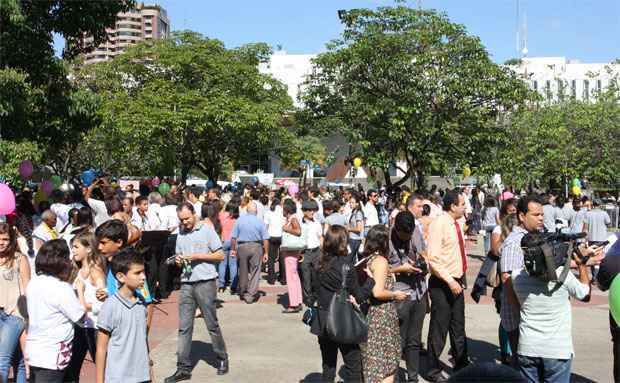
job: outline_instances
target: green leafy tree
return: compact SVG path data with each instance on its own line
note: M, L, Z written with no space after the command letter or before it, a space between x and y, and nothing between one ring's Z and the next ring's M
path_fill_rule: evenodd
M354 146L354 150L362 155L366 164L383 172L388 186L391 182L387 171L401 160L406 162L405 176L396 183L403 183L413 174L418 185L423 186L427 175L432 172L443 173L451 166L480 163L485 157L485 148L494 144L504 132L495 121L503 110L511 110L527 98L529 91L514 73L493 63L478 37L469 35L463 26L450 22L445 15L429 10L417 10L402 6L380 8L376 10L356 9L342 13L344 28L343 36L327 44L327 52L320 54L314 61L315 69L309 77L301 99L307 109L305 117L323 131L340 131Z
M558 102L533 103L505 117L502 123L507 133L500 144L490 149L487 162L481 166L480 172L486 174L501 173L504 183L520 187L530 187L536 185L546 188L563 188L564 184L574 177L585 178L598 185L616 187L620 184L620 146L620 97L618 77L619 68L612 65L606 69L613 75L608 87L591 101L581 101L569 99Z
M284 114L293 109L292 101L286 92L284 85L270 76L259 72L258 65L269 57L271 50L266 44L250 44L234 49L227 49L219 40L206 38L197 33L184 31L174 33L171 38L139 44L111 61L88 66L76 73L76 82L101 96L101 127L90 134L84 147L88 152L97 147L107 149L100 154L109 158L101 162L105 170L121 174L171 174L177 168L184 183L191 170L195 169L213 179L217 179L228 162L239 163L274 144L288 133L282 121Z
M20 163L25 160L29 160L36 164L42 159L42 152L36 143L28 141L16 141L0 140L0 182L7 183L14 185L20 185L22 181L18 171Z
M61 152L68 141L75 141L97 121L94 114L85 115L84 112L94 112L92 97L74 88L70 82L66 63L54 55L53 34L59 34L68 41L64 54L65 58L72 59L79 53L91 48L80 44L80 40L86 34L94 37L92 45L98 45L106 40L106 27L113 26L118 12L127 10L136 3L132 0L85 1L49 0L35 1L15 0L2 0L0 4L0 136L3 140L36 142L45 156L40 160L52 165L60 172L65 168Z

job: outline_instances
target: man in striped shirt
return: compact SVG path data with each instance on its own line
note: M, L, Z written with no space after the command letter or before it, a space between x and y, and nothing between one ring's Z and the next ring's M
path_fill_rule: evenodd
M529 232L534 232L541 231L544 226L543 206L541 201L538 196L530 195L520 199L517 205L517 216L519 221L519 225L514 227L512 231L504 241L500 249L501 254L500 263L501 277L503 286L500 313L501 325L508 334L511 348L514 354L518 347L520 314L519 309L519 305L512 287L511 274L514 270L519 270L523 268L524 262L524 257L521 242L523 236ZM516 358L512 358L513 365L516 367Z

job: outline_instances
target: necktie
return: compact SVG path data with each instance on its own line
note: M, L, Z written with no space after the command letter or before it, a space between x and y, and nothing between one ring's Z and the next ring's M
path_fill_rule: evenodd
M458 238L462 263L463 271L464 275L467 269L465 250L465 246L464 241L459 223L455 220L454 222Z

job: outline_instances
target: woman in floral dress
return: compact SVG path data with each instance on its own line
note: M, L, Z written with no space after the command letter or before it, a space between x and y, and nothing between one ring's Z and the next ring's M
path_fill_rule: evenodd
M389 233L388 228L380 224L372 227L368 233L365 246L364 256L368 258L367 265L367 272L375 281L370 301L371 305L367 314L368 328L368 338L366 343L361 344L365 383L390 383L394 381L394 377L398 367L401 355L401 344L397 311L393 301L401 301L407 298L407 294L401 291L392 291L394 280L393 276L389 271L389 265L387 261Z

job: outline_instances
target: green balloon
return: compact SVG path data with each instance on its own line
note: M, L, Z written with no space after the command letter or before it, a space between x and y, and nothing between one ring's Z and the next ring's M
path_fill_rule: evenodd
M578 178L574 178L572 181L572 186L576 186L580 187L581 186L580 182Z
M168 194L171 188L169 184L165 182L159 185L158 189L161 194L164 195Z
M62 180L60 176L56 175L53 175L50 180L51 180L51 182L54 187L54 189L58 189L61 185L62 184Z
M616 323L620 323L620 279L617 274L610 287L608 296L609 302L609 308L612 315Z

